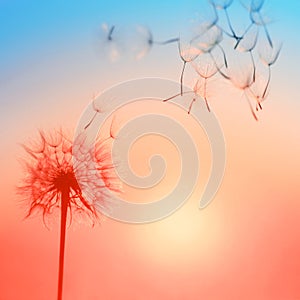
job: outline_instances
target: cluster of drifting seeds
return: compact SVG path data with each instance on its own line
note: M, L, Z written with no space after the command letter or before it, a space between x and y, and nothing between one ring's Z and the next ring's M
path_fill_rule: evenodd
M280 55L281 45L276 46L268 30L268 22L262 11L265 0L250 0L248 4L241 3L248 16L249 24L241 31L234 27L230 14L230 9L234 0L208 0L214 17L198 24L194 34L191 38L185 39L181 36L162 41L156 41L149 29L139 26L137 30L139 37L139 51L135 54L136 59L141 59L150 51L153 46L162 46L177 42L179 55L183 65L179 80L181 88L178 94L163 101L167 101L192 91L184 91L184 75L187 65L191 65L196 74L195 83L192 89L193 96L188 109L189 114L193 104L200 95L205 102L208 110L210 110L207 88L209 80L218 76L229 82L240 91L248 103L253 116L257 121L257 112L262 109L262 102L267 98L271 77L271 69ZM102 47L113 61L119 58L123 50L120 46L118 34L115 36L116 25L110 26L105 23L102 27Z

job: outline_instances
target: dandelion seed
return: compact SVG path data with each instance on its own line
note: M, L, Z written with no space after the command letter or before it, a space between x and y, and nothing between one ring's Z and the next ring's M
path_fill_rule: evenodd
M202 53L209 53L211 56L211 52L217 47L218 47L222 54L224 62L225 67L228 68L228 64L225 52L222 46L221 45L223 38L222 30L217 26L213 26L203 34L196 40L194 42L201 52Z
M255 82L256 76L256 66L254 58L253 51L255 48L257 44L258 36L258 30L256 29L254 33L250 32L247 35L239 45L237 49L242 52L247 52L250 54L252 66L253 68L253 82Z
M223 10L225 14L226 19L230 32L225 31L227 30L222 29L223 32L228 36L235 39L236 41L236 46L240 42L243 37L244 36L238 36L236 32L233 27L230 17L229 18L228 8L232 5L233 1L234 0L209 0L210 4L217 10ZM219 27L220 29L222 28L220 27Z
M98 49L98 51L104 53L104 55L108 57L111 62L116 62L121 56L122 50L121 43L120 39L115 37L116 33L116 27L115 25L109 26L108 24L104 23L101 26L97 36L98 44L99 44Z
M200 79L195 83L194 89L195 93L200 94L203 98L205 101L208 110L210 113L210 108L208 103L207 92L207 80L211 78L217 74L218 70L215 63L211 60L209 61L203 60L205 61L199 60L201 61L197 63L193 63L193 66L198 75L204 80L203 87L203 92L201 95L200 90L201 92L200 85ZM208 59L210 58L212 57L208 57ZM204 58L203 55L202 58Z
M193 88L193 90L189 91L184 91L181 95L181 93L176 94L170 97L163 100L163 102L167 102L176 98L180 96L182 96L188 94L193 94L192 99L190 103L187 111L189 115L191 112L191 111L194 101L195 103L199 94L199 88L198 81L197 81Z
M248 89L250 93L250 95L256 102L256 111L260 110L258 109L262 110L262 102L267 98L267 94L269 93L266 93L264 97L263 97L265 86L264 80L263 80L262 76L257 76L256 80L250 88ZM259 73L258 75L260 75Z
M191 62L197 58L201 53L201 50L200 50L194 46L191 42L189 42L186 44L184 44L182 40L179 40L178 44L178 48L181 60L183 61L183 65L180 77L180 94L182 97L183 93L183 83L185 68L186 68L186 64Z
M95 101L97 97L97 96L95 93L92 99L92 103L94 112L94 114L90 121L85 125L84 130L85 130L91 125L95 118L96 118L97 114L101 112L101 108L100 110L96 105Z
M270 46L273 47L273 42L271 38L270 34L267 28L267 21L265 20L264 19L260 12L250 12L250 17L252 22L258 26L262 26L264 30L266 37Z
M60 131L56 131L50 134L46 134L40 131L39 140L33 143L29 146L23 146L30 158L23 162L26 173L22 185L18 187L18 192L23 199L22 202L27 204L29 207L26 218L37 213L41 213L46 226L46 219L59 209L61 214L60 233L59 267L58 278L58 291L57 300L62 299L64 263L64 256L66 233L66 227L67 219L72 220L74 214L84 216L93 225L99 218L98 207L106 207L108 210L111 205L107 189L118 192L120 188L115 177L111 174L112 168L108 158L109 156L102 143L96 143L95 150L91 149L88 151L82 150L80 160L78 156L75 164L72 158L72 152L74 148L80 149L82 136L77 139L74 144ZM85 186L92 186L98 196L92 195L86 198L81 189Z
M262 12L262 8L264 4L265 1L263 0L251 0L250 5L245 5L247 4L242 3L249 13L251 23L250 27L254 26L252 25L256 25L259 27L263 27L266 37L270 46L273 47L273 42L267 28L267 20L263 17Z
M282 44L281 44L276 48L268 49L265 47L263 52L261 54L260 52L260 57L263 63L267 66L268 70L268 77L266 85L263 93L262 98L265 98L265 96L269 87L271 79L271 67L274 65L278 58L280 54L282 48Z
M176 37L162 41L156 41L154 38L152 33L149 28L142 26L137 26L136 30L137 36L135 43L133 47L136 53L135 58L138 60L142 59L144 56L148 54L148 53L154 45L161 45L159 46L175 43L179 41L179 38Z
M244 96L247 101L248 104L252 114L255 120L258 121L257 115L256 115L251 103L251 102L247 93L254 82L253 81L253 75L252 71L247 71L249 72L244 72L238 76L238 78L231 77L230 79L234 86L240 90L242 91L242 96ZM244 75L244 79L243 77Z
M197 80L193 87L193 91L194 95L191 102L190 103L188 110L188 114L190 114L194 103L195 103L198 97L199 96L200 96L204 99L207 109L209 112L211 111L209 106L206 94L206 87L207 83L206 79L204 82L203 93L201 91L201 83L200 79Z

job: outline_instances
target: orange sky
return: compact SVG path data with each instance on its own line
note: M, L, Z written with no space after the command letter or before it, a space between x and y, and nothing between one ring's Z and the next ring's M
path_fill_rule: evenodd
M177 299L292 299L300 294L298 284L300 277L299 241L300 227L298 178L299 174L299 144L296 114L275 99L272 103L268 103L259 123L255 122L242 103L236 105L236 111L228 109L228 105L216 104L226 139L227 149L227 166L223 183L214 201L205 210L199 210L198 205L209 164L203 163L204 172L191 198L181 209L168 218L151 224L135 225L120 223L106 218L95 228L74 224L68 231L64 299L82 299L83 295L90 299ZM21 137L16 133L7 139L2 147L1 224L0 236L1 244L1 288L3 299L51 299L55 297L58 247L58 228L56 224L50 232L43 226L40 217L23 221L24 211L16 202L13 186L21 175L14 157L21 152L16 143ZM151 154L146 137L144 142L138 141L133 149L133 166L140 167L141 172L147 172L146 156ZM176 149L166 141L161 141L156 150L168 159L169 155L176 157ZM209 150L202 132L196 139L201 159L205 161ZM157 195L165 189L164 185L173 183L177 172L172 159L170 169ZM200 133L191 119L190 125L193 133ZM236 119L236 113L238 109L243 117Z

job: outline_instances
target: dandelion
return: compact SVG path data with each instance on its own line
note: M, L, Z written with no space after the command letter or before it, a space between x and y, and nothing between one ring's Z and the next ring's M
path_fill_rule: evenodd
M95 148L88 151L79 151L82 147L84 136L79 136L73 144L60 130L50 134L39 131L39 140L33 143L29 146L23 145L28 155L28 159L22 162L25 168L26 174L22 184L18 188L18 193L23 197L22 201L29 206L26 218L37 213L42 214L43 220L46 226L46 219L59 210L61 215L60 222L60 239L58 285L58 289L57 300L62 299L65 245L67 220L71 221L74 214L85 218L94 225L99 218L98 209L103 208L109 209L111 205L107 191L109 190L119 192L119 187L112 173L112 167L109 161L109 155L101 141L96 142ZM95 195L84 195L83 190L87 187L91 190L95 191ZM80 154L74 163L72 153L77 146L76 151Z

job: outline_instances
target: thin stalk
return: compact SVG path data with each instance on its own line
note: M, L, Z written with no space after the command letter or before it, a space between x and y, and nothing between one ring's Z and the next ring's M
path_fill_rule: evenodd
M272 49L273 47L273 43L271 37L269 33L266 25L261 14L259 12L259 17L263 26L266 36L270 46L271 46Z
M250 101L248 97L244 91L244 95L250 108L252 114L255 120L258 121L258 119L255 113L255 111L254 111Z
M188 113L189 114L190 114L193 104L196 100L197 99L193 98L192 101L189 106Z
M221 51L223 56L223 60L226 68L228 68L228 64L225 51L224 51L223 47L219 44L217 44L217 45Z
M252 67L253 65L253 70L252 81L255 82L256 78L256 67L254 57L252 51L253 50L249 51L251 57Z
M175 98L182 95L181 94L181 93L179 93L175 95L163 100L163 102L166 102ZM183 93L184 94L193 93L193 91L186 91L184 92Z
M207 77L205 77L204 80L204 98L206 105L207 108L210 113L210 108L208 102L206 93L207 87Z
M238 38L235 32L231 23L227 9L226 7L225 9L224 9L228 25L233 37L233 38L237 39Z
M183 81L184 73L186 65L187 62L184 60L183 66L180 78L180 85L181 85L180 90L180 94L182 97L183 93Z
M179 40L179 38L174 38L164 41L155 41L151 42L154 44L161 45L166 45L172 43L178 42Z
M90 121L89 120L88 124L85 125L84 130L86 130L91 124L94 120L98 113L98 112L97 110L94 114L94 115Z
M69 187L65 187L61 192L61 215L60 236L60 242L59 259L59 263L58 284L58 293L57 298L58 300L62 300L63 281L64 265L65 242L66 232L67 211L68 207L69 200L69 196L70 190L69 192Z
M223 72L222 71L217 64L216 60L211 52L209 52L210 57L211 57L216 68L220 75L224 77L225 79L230 80L231 78Z
M234 48L235 50L243 39L244 37L251 28L252 27L254 23L252 22L246 29L242 36L237 39L237 43L235 44Z
M268 78L264 91L262 95L262 99L263 97L264 99L267 92L270 82L271 78L271 73L270 64L268 67Z
M114 31L115 27L114 24L110 29L107 37L108 41L112 41L112 35Z

